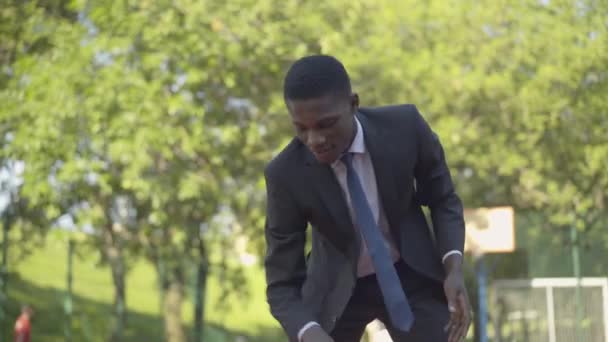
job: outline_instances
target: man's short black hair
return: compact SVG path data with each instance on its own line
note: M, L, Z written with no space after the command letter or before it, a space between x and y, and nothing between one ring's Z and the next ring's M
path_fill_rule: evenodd
M324 55L313 55L304 57L298 60L291 66L286 75L284 81L284 96L285 100L302 100L319 97L330 94L334 95L347 97L351 95L351 88L350 79L347 72L342 63L332 56Z

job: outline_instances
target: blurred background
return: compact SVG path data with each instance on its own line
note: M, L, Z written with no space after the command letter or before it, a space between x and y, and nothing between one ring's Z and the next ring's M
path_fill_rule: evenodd
M332 54L344 62L364 106L414 102L441 138L457 188L467 209L505 207L512 209L513 248L491 252L469 249L467 256L467 281L476 316L467 341L608 341L608 171L608 4L607 0L429 1L399 0L233 0L0 0L0 210L2 214L0 306L0 341L12 341L15 321L24 303L33 307L32 331L33 341L285 341L284 335L267 309L262 260L265 189L261 170L293 135L282 97L282 78L290 63L304 55L318 53Z

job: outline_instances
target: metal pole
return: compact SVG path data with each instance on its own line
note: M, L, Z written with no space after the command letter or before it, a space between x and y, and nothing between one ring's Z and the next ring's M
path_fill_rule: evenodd
M487 331L487 305L486 301L487 297L487 272L484 257L482 253L478 258L477 267L478 297L478 317L479 326L478 330L479 334L479 342L488 342Z
M8 235L10 223L9 211L9 207L7 207L4 212L3 219L3 226L2 255L2 263L0 267L0 328L5 328L4 322L6 314L6 306L5 304L7 301L8 265L8 252L9 242ZM0 333L0 339L2 336Z
M8 253L9 241L8 236L10 225L10 217L9 210L8 206L5 210L3 217L3 240L2 247L2 266L0 270L1 283L2 287L1 286L2 295L6 294L6 288L8 280Z
M572 224L570 231L572 247L573 273L576 279L575 298L576 317L575 328L575 336L577 341L581 341L581 325L583 318L582 305L581 282L581 271L580 258L579 245L578 232L575 226Z

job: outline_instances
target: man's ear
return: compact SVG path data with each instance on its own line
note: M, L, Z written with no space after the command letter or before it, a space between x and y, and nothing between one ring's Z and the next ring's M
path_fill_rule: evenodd
M359 97L357 93L352 93L351 96L351 107L353 110L354 113L358 108L359 106Z

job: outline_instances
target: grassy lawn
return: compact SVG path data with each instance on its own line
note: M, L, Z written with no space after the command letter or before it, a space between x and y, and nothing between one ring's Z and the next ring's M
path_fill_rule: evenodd
M37 311L33 323L34 341L64 341L64 331L67 321L64 312L67 250L65 242L49 240L47 244L15 267L8 267L11 274L8 285L8 314L11 322L2 322L0 341L11 341L12 325L19 311L20 303L30 303ZM278 325L270 315L265 300L263 271L257 265L246 269L248 297L232 296L227 298L228 307L222 308L218 305L221 289L218 279L213 276L208 280L207 299L205 306L205 341L233 341L235 335L245 335L254 341L284 341ZM97 265L97 257L93 254L76 256L74 260L72 335L72 341L105 341L109 332L113 295L109 268ZM134 265L128 274L127 285L127 304L129 312L126 334L127 341L163 341L163 328L155 270L151 265L143 261ZM187 332L191 337L193 310L192 289L188 289L182 313Z

